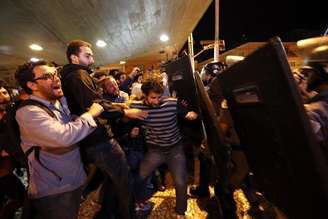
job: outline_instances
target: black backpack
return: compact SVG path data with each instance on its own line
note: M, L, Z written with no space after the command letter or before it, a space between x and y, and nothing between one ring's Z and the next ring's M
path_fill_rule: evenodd
M41 108L48 113L51 117L56 118L55 114L44 104L36 100L30 99L25 100L13 102L7 107L6 112L7 116L6 117L6 135L8 139L7 144L5 144L5 149L9 155L13 158L16 163L18 167L28 168L28 161L27 157L33 152L34 152L36 159L40 164L44 168L51 172L55 175L60 178L56 173L48 168L42 164L39 158L40 150L40 146L33 146L26 151L25 154L21 146L21 142L20 135L19 126L16 120L16 112L18 109L28 105L32 105L37 106Z

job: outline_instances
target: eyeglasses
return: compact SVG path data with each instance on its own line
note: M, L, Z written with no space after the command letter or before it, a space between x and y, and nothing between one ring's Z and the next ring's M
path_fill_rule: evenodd
M54 80L56 76L57 77L60 78L60 75L57 71L53 73L46 73L39 77L33 79L33 81L42 80L47 80L51 79L49 80Z
M0 94L4 95L8 95L9 94L8 91L4 90L5 91L0 91Z

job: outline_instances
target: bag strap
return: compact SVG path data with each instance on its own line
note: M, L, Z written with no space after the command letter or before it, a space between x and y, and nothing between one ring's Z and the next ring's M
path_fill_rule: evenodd
M61 181L62 179L56 172L50 169L43 164L40 159L40 155L41 147L39 146L31 146L25 153L26 157L28 157L34 150L34 154L37 161L43 168L50 172L55 176ZM18 106L17 111L20 107L21 108L28 105L32 105L37 106L41 108L48 113L50 117L56 118L56 116L54 112L49 109L46 105L39 101L32 99L26 99L28 100L23 100ZM29 179L29 176L28 177Z
M54 171L47 167L41 162L40 157L40 152L41 148L38 146L32 146L36 149L34 149L35 153L35 157L36 159L43 168L50 172L59 179L60 182L62 179L62 177L60 176Z
M56 117L55 113L48 108L45 104L39 101L32 99L26 99L28 100L23 100L18 106L17 110L23 107L28 105L32 105L37 106L41 108L48 113L50 117L56 118Z

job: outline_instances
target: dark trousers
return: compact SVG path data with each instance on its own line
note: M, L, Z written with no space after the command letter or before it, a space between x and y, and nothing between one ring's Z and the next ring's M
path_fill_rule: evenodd
M0 178L0 218L2 219L13 218L15 213L18 208L22 206L25 196L26 198L26 193L25 188L21 181L12 173L9 174L5 176L1 177Z
M205 192L209 190L209 186L210 178L210 172L212 165L210 158L209 158L202 152L200 152L199 156L200 166L200 170L199 187L201 192Z
M33 211L32 219L77 219L80 205L80 201L82 192L82 188L78 188L78 189L68 192L52 195L44 197L38 199L34 199L30 200Z
M17 176L12 173L9 174L5 176L1 177L0 178L0 197L5 196L13 200L16 200L20 202L21 203L23 203L25 196L26 193L25 188L21 181L19 180Z
M168 168L172 175L174 181L176 193L176 212L179 214L184 214L187 209L187 181L186 160L182 145L183 144L179 143L169 148L161 148L157 146L149 146L146 154L144 159L140 165L139 175L142 180L146 179L155 169L163 163L166 163L168 166Z
M111 186L114 188L108 190L115 190L118 203L118 210L120 219L129 219L134 218L134 201L132 189L131 182L129 178L129 171L127 161L124 152L119 145L115 139L109 139L111 140L104 141L95 145L91 145L85 150L88 161L93 163L108 176L110 177L112 184L109 180L105 180L104 189L106 192L106 188ZM97 215L97 218L108 218L108 214L105 214L106 210L111 208L111 206L106 206L106 203L112 203L105 198L109 196L104 196L104 199L101 212L105 213L102 215Z

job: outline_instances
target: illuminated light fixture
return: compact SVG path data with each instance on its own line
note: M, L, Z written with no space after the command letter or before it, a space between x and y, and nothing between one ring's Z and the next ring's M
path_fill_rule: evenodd
M104 47L108 44L106 42L102 40L98 40L96 43L97 46L102 48L103 47Z
M32 62L36 62L40 61L40 59L35 57L33 57L29 60Z
M126 64L126 61L120 61L120 63L121 65Z
M325 36L321 37L316 37L300 40L296 43L299 49L309 49L307 50L313 49L319 46L326 45L328 42L328 36Z
M166 42L170 39L169 38L166 34L162 34L160 37L160 39L162 42Z
M40 45L36 44L32 44L28 47L31 49L37 51L42 51L43 49Z
M328 46L327 45L323 45L321 46L320 46L314 49L313 52L314 53L319 52L328 51Z
M241 56L233 55L228 55L227 54L226 59L225 61L228 66L230 66L234 64L243 60L244 60L245 57Z

